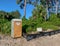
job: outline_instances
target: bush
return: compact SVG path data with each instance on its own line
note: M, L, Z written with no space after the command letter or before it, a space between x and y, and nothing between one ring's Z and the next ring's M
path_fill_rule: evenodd
M58 16L54 14L51 14L50 19L49 17L48 21L45 21L43 17L42 19L42 16L39 17L35 19L28 19L30 20L24 19L23 22L23 28L26 32L26 33L34 31L37 31L35 30L39 27L41 27L46 30L49 29L58 30L60 25L60 18L56 17Z
M49 29L57 30L58 28L59 27L52 24L50 23L52 22L45 22L43 23L42 23L40 27L41 27L46 30Z
M56 16L58 15L52 14L50 17L49 21L54 25L59 26L60 26L60 19Z
M60 18L60 13L59 14L58 12L57 17Z
M26 31L27 33L33 31L32 27L31 26L27 28Z
M36 29L31 27L30 25L26 30L27 33L31 32L35 32L36 30Z
M2 25L1 30L3 34L10 34L11 32L11 22L5 19L4 20L3 22L2 20Z

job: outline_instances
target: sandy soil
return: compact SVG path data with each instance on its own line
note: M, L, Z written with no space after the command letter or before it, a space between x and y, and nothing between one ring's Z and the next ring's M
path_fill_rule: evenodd
M60 34L58 34L50 36L45 36L41 37L28 41L24 38L23 37L21 38L14 39L9 36L1 35L0 33L0 46L60 46Z

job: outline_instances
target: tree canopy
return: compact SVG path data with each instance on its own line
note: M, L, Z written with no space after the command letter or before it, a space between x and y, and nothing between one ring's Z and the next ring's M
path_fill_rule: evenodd
M40 0L16 0L17 4L19 4L20 8L23 9L24 7L24 17L26 17L26 8L27 4L34 5L35 7L38 3L39 5Z
M4 19L4 18L10 20L13 18L20 18L21 16L19 12L20 11L14 11L10 12L0 11L0 20L1 18Z

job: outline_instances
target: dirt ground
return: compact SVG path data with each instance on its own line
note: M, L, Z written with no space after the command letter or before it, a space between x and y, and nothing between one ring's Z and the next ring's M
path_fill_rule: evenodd
M21 38L14 39L9 36L1 35L0 33L0 46L60 46L60 34L56 34L51 36L45 36L34 39L33 39L29 41L28 41L24 38L23 37Z

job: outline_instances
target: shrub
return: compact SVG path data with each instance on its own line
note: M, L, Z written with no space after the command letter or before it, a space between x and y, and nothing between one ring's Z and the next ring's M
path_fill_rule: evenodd
M49 21L54 25L59 26L60 26L60 19L56 16L58 15L52 14L50 17Z
M30 25L26 30L27 33L31 32L35 32L36 30L36 29L31 27Z
M11 22L5 19L4 20L2 23L2 25L1 30L3 34L10 34L11 30Z
M45 22L43 23L39 26L46 30L49 29L57 30L58 28L59 27L52 24L50 23L52 22Z
M60 18L60 13L59 14L58 12L57 17Z

